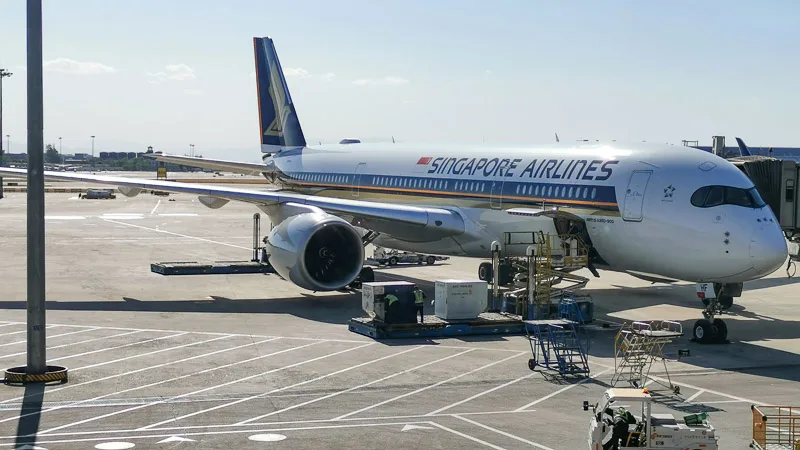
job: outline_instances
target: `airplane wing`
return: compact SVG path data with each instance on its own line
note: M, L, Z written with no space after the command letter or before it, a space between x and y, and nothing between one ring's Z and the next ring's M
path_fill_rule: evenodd
M273 166L262 163L253 163L203 158L175 155L152 153L154 154L145 154L144 156L164 162L178 164L186 166L202 168L220 171L224 171L249 175L261 176L264 173L268 173L273 171Z
M44 171L45 179L118 186L121 194L132 197L147 189L198 195L202 204L216 209L231 200L246 202L258 205L271 205L291 203L317 207L330 214L350 217L353 224L364 228L391 235L401 239L416 241L436 239L462 234L465 230L465 224L461 215L454 211L442 208L412 206L356 200L320 197L287 192L225 187L200 184L75 173ZM20 169L0 167L0 175L22 178L27 177L27 169Z

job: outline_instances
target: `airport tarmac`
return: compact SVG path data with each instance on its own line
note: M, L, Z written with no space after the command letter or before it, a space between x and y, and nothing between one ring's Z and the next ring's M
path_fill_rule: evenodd
M249 260L251 255L253 206L233 202L216 211L204 207L192 196L178 194L106 200L79 200L76 194L46 194L48 362L70 368L69 383L45 388L0 386L0 448L32 448L32 443L43 449L208 448L345 448L375 446L403 448L585 449L590 413L582 410L583 400L596 401L607 387L613 372L613 330L593 327L590 355L591 378L574 382L528 370L529 346L521 336L377 341L347 331L347 320L362 314L359 294L305 292L273 275L161 276L150 272L150 262L179 261ZM597 324L635 320L670 319L683 323L685 336L667 347L666 354L674 357L679 349L690 349L690 356L668 362L673 382L682 387L679 399L655 383L650 386L662 395L655 409L680 416L690 412L709 411L723 449L747 448L751 431L750 404L800 404L800 317L793 283L782 269L766 279L748 284L727 318L731 344L704 347L690 342L692 323L702 315L692 284L653 284L621 274L604 272L587 287L595 302ZM0 306L0 365L25 365L26 233L26 194L10 193L0 203L2 296ZM475 278L478 261L454 257L443 264L378 269L380 279L415 279L433 298L433 280L440 278ZM652 371L663 379L663 367Z

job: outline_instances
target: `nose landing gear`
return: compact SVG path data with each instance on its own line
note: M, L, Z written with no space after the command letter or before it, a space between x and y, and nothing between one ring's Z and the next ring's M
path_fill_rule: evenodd
M727 310L731 308L733 304L733 296L728 294L726 289L727 285L723 285L716 283L713 286L714 294L708 293L709 284L705 283L698 283L697 288L698 295L706 307L703 313L704 319L697 320L693 327L693 340L702 344L719 344L728 342L727 338L728 332L727 326L723 320L715 317L722 314ZM741 292L741 287L739 287L739 292ZM736 289L733 289L735 295Z

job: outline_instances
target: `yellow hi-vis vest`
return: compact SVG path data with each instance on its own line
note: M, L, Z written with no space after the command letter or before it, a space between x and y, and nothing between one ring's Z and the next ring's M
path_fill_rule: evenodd
M424 302L424 292L420 290L416 290L418 291L414 291L415 300L415 304L423 304Z
M390 306L395 302L399 300L396 296L392 294L389 294L385 296L385 300L388 302L388 306Z

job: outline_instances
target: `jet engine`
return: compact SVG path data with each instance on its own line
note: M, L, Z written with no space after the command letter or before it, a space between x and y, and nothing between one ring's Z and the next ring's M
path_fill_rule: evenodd
M351 225L341 218L322 212L310 212L287 217L270 232L266 244L270 263L279 275L302 288L315 291L328 291L340 289L352 283L360 273L364 260L364 249L360 233Z

